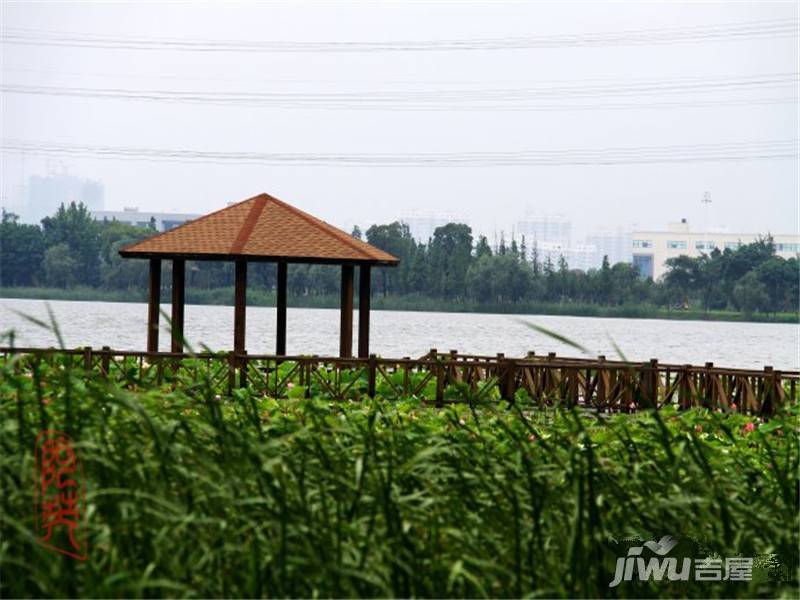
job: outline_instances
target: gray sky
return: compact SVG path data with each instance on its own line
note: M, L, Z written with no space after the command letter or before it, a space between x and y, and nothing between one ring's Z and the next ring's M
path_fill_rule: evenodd
M528 94L524 103L574 107L568 110L400 110L397 102L379 110L197 104L3 93L2 136L8 138L87 145L232 152L323 153L516 152L708 144L797 139L798 133L797 80L785 87L571 99ZM390 221L415 211L457 213L480 231L507 230L527 212L567 214L580 234L625 224L656 230L684 216L699 226L704 220L703 191L712 192L712 222L733 231L791 233L798 228L798 159L615 165L432 167L322 167L130 161L70 157L60 159L72 174L104 182L107 208L205 212L265 191L343 227ZM320 93L438 93L442 91L633 85L697 78L701 82L798 73L798 37L756 40L464 51L341 52L202 52L84 48L3 44L3 85L212 92L286 92L318 97ZM138 38L295 42L445 40L555 36L675 28L798 19L797 3L760 3L422 4L156 4L2 3L2 29L27 29ZM2 190L5 203L12 201L26 175L46 173L46 159L7 152L3 157ZM670 108L576 110L574 104L620 103L671 104ZM783 98L783 103L752 103L755 98ZM707 105L717 100L739 104Z

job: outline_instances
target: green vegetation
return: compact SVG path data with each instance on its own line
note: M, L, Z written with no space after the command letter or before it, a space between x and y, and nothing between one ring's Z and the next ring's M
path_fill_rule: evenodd
M437 410L412 397L395 403L355 394L353 401L333 402L324 397L276 400L243 388L226 398L219 382L203 376L207 369L167 371L162 388L151 378L137 379L135 362L118 365L126 384L85 371L61 357L52 362L0 361L2 520L0 534L0 596L131 596L454 597L589 596L796 597L798 564L798 449L796 404L766 423L735 413L666 410L628 415L597 415L581 410L534 410L522 403L512 406L494 399ZM34 437L44 428L63 429L73 438L85 471L89 557L82 563L37 546L33 533ZM722 557L775 555L770 568L758 559L752 581L625 583L610 591L616 558L626 554L629 537L652 540L670 534L698 541L697 559L713 552Z
M601 268L585 272L571 268L563 258L556 263L540 260L537 245L515 240L492 249L484 237L474 240L469 226L453 223L438 228L427 244L418 244L403 223L371 226L365 233L367 241L401 258L400 267L375 269L373 288L376 308L659 318L748 320L797 322L799 293L798 260L778 257L770 237L735 249L716 250L699 258L680 256L669 261L667 274L658 282L640 278L632 264L604 262ZM16 216L4 212L0 226L0 293L7 297L23 297L83 299L145 299L147 261L120 259L119 248L153 234L154 230L113 222L95 222L82 205L70 204L42 221L42 227L17 223ZM339 267L319 265L292 265L288 272L289 299L296 306L337 306L340 280ZM191 262L187 266L187 301L194 303L226 304L232 302L233 263ZM255 305L272 303L276 277L274 264L254 263L249 267L249 301ZM163 282L169 282L171 264L165 260Z

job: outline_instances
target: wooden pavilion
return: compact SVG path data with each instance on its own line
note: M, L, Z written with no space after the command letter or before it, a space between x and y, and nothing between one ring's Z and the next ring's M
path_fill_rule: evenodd
M286 203L266 194L260 194L123 248L119 252L122 257L149 259L149 289L147 351L158 351L161 274L161 260L172 260L172 329L171 352L183 352L185 265L186 260L234 261L235 265L234 334L234 352L245 352L247 262L277 262L277 313L276 356L286 356L287 267L289 263L341 264L340 357L352 357L353 295L354 267L360 268L358 357L369 357L370 286L372 266L395 266L400 262L397 258L346 233Z

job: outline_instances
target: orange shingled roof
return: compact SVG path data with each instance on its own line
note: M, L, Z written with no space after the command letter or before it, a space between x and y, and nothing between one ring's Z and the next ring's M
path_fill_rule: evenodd
M357 239L319 219L267 194L261 194L194 220L121 249L120 255L127 258L177 258L230 260L236 258L246 258L256 260L285 260L292 262L344 263L351 262L396 265L399 259L369 244Z

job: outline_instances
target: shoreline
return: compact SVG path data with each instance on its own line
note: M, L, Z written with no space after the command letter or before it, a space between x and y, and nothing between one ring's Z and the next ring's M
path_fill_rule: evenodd
M564 304L537 302L509 304L479 304L468 302L446 301L417 296L393 296L385 297L377 295L372 298L371 309L376 310L394 310L414 312L450 312L461 313L535 315L699 321L714 321L797 324L800 319L799 313L756 314L748 315L734 311L674 310L647 305L604 306L589 304ZM115 302L132 303L147 303L146 291L106 290L82 287L64 289L56 288L13 287L0 289L0 298L5 299ZM232 306L233 291L231 287L199 290L186 288L186 304ZM338 296L289 296L288 306L292 308L324 308L335 309L339 307ZM274 307L274 293L263 289L248 290L248 306ZM162 292L162 303L169 304L169 295Z

